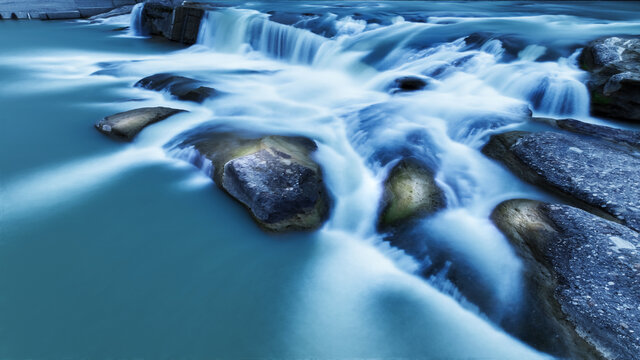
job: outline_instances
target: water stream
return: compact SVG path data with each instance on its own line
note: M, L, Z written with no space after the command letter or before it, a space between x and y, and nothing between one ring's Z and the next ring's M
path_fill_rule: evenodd
M0 358L212 357L335 358L451 358L534 359L548 357L520 341L530 329L519 258L488 218L496 204L511 198L551 199L549 195L527 185L479 152L491 134L517 129L534 130L545 126L528 121L530 115L575 118L600 124L606 121L590 117L586 75L576 64L583 42L608 34L640 33L637 3L613 3L604 10L597 4L473 3L415 2L339 2L225 3L205 15L197 44L187 48L145 35L137 6L130 18L95 24L83 22L0 22L0 49L0 71L6 84L0 93L3 102L1 179L0 300ZM187 131L210 125L274 134L307 136L318 143L317 159L333 199L330 219L319 231L275 236L261 232L242 207L215 188L205 169L195 168L198 154L170 146ZM404 157L416 157L430 166L446 196L447 208L400 234L378 233L376 225L382 183L390 168ZM115 143L91 128L103 116L138 107L160 105L190 110L147 128L131 144ZM166 72L199 78L225 94L201 105L173 100L168 95L131 87L141 77ZM420 77L428 84L423 91L398 92L394 80L406 76ZM129 33L114 32L121 20L131 24Z

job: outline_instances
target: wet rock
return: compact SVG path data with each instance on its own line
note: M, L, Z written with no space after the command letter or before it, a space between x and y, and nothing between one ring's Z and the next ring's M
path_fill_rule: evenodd
M166 91L180 100L191 101L200 103L219 94L215 89L202 85L205 83L191 78L169 74L156 74L139 80L134 86L157 91Z
M248 209L258 224L269 231L282 232L296 230L308 230L317 228L327 219L329 207L329 197L322 178L320 166L312 160L311 155L316 149L315 143L310 139L298 137L246 135L235 132L223 132L199 131L176 146L180 148L192 148L209 161L213 168L212 176L216 184Z
M555 319L557 328L556 334L562 338L570 352L564 357L579 359L603 358L610 359L635 359L640 352L640 277L640 235L627 227L604 219L579 209L565 205L548 204L530 200L510 200L499 205L492 214L492 219L510 240L516 251L524 260L526 278L536 286L532 293L543 304L548 318Z
M580 63L583 68L591 73L591 77L588 86L591 92L591 110L593 114L609 118L631 121L640 121L640 36L632 37L611 37L599 39L592 42L583 50L580 59Z
M130 14L134 6L132 5L126 5L114 9L110 11L102 13L89 17L88 20L95 22L98 20L106 19L112 17Z
M380 206L382 210L378 222L378 228L383 229L397 225L414 218L432 213L444 207L445 203L444 195L435 182L433 173L426 167L414 159L408 158L401 161L393 167L385 181L383 198Z
M563 130L575 133L589 136L628 146L634 147L640 149L640 131L627 130L592 124L573 119L561 119L539 118L532 118L532 120L546 123Z
M165 119L173 115L185 111L166 107L146 107L132 110L108 116L97 122L95 126L101 133L120 139L130 141L145 127L149 125Z
M494 135L482 151L488 156L500 161L517 175L527 181L549 190L566 199L576 206L601 216L623 223L636 230L640 230L640 162L640 155L637 150L601 139L570 134L546 131L537 133L515 132Z
M409 76L406 76L395 79L392 86L393 92L405 92L416 91L424 89L428 84L428 83L425 77Z
M160 1L156 0L145 3L141 16L143 28L151 35L160 35L170 40L180 42L186 44L193 44L197 41L200 24L205 12L203 5L195 3L186 3L182 4L182 1Z

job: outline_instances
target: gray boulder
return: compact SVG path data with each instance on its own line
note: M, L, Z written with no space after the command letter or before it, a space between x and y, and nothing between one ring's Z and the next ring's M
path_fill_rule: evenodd
M191 101L199 103L220 94L215 89L205 86L203 82L191 78L164 73L162 74L157 74L144 78L137 82L134 86L157 91L166 91L180 100Z
M599 39L592 42L583 50L580 59L581 67L590 72L591 76L588 86L591 92L591 109L593 114L609 118L631 121L640 121L640 36L632 37L611 37Z
M254 218L264 229L277 232L314 229L320 226L328 216L329 204L328 193L323 182L321 169L310 156L316 149L315 143L310 139L298 137L243 135L236 132L224 132L206 131L196 133L178 144L178 148L192 147L203 157L209 160L213 168L212 176L216 184L248 209Z
M498 227L509 239L524 262L526 279L533 284L533 294L543 306L545 316L555 322L555 335L560 337L570 352L563 357L575 359L635 359L640 353L640 252L640 235L627 227L604 219L579 209L565 205L548 204L530 200L510 200L499 205L492 214L492 219Z
M384 184L384 192L380 207L382 210L378 221L378 225L380 229L396 226L414 218L432 213L444 207L445 203L444 195L435 182L433 173L426 167L412 158L402 160L392 168Z
M165 119L175 114L186 111L184 110L176 109L165 107L146 107L132 110L108 116L95 123L95 127L104 134L110 136L123 140L130 141L145 127L149 125Z
M527 181L545 188L566 199L576 206L596 214L624 224L636 230L640 229L640 155L636 149L601 139L557 132L546 131L536 133L510 132L493 136L482 151L488 156L500 161L517 175Z
M574 133L602 139L607 141L640 149L640 131L627 130L614 128L606 126L592 124L573 119L564 119L538 118L535 117L531 120L546 123L559 129Z

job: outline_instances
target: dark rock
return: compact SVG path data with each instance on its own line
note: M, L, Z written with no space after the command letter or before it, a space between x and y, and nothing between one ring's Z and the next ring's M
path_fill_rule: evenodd
M144 78L136 83L135 86L157 91L166 91L180 100L191 101L200 103L219 94L216 90L210 87L203 86L203 82L190 78L168 74L157 74Z
M428 84L427 80L423 77L411 76L405 76L394 80L392 87L395 92L404 92L421 90L425 88Z
M311 155L316 149L315 143L307 138L297 137L244 135L234 132L216 132L206 131L197 133L178 144L178 148L192 147L203 157L209 160L213 167L212 177L217 185L245 206L260 225L270 231L280 232L296 230L308 230L318 228L328 216L329 204L328 193L323 183L321 169L312 159Z
M573 119L561 119L539 118L532 118L532 120L547 123L557 128L575 133L602 139L612 142L638 148L640 149L640 131L627 130L592 124Z
M510 200L499 205L494 211L492 219L511 241L516 251L524 259L526 278L536 286L533 293L546 308L546 316L556 321L557 329L556 334L561 337L570 350L566 358L585 359L601 358L612 359L635 359L640 352L640 255L638 251L640 237L638 233L624 226L604 219L570 206L547 204L529 200Z
M580 58L580 63L583 68L591 73L591 78L588 84L591 94L591 110L593 114L609 118L630 121L640 121L640 36L633 37L612 37L595 40L588 45L583 51Z
M636 150L604 140L576 135L553 132L528 133L524 132L509 132L504 134L494 135L482 150L486 155L502 162L517 175L527 181L545 188L565 198L574 205L601 216L623 223L636 230L640 230L640 162L640 155Z
M99 131L107 135L120 139L130 141L145 127L149 125L165 119L173 115L185 111L183 110L164 107L146 107L132 110L108 116L97 122L95 126Z
M404 159L394 166L384 183L384 193L380 208L382 209L378 222L379 228L384 229L392 226L396 226L411 219L432 213L444 207L445 203L444 195L435 182L433 173L422 164L412 159Z
M186 44L193 44L197 41L200 24L205 12L203 6L196 3L189 3L184 5L180 5L176 2L166 1L153 1L145 3L141 14L143 27L149 34L162 36L170 40L180 42Z

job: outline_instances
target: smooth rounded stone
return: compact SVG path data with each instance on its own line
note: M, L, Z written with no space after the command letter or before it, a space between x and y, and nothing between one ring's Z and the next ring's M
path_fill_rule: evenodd
M216 90L210 87L203 86L203 82L191 78L164 73L162 74L157 74L144 78L137 82L134 86L157 91L166 91L180 100L191 101L199 103L220 94Z
M128 141L132 140L142 129L151 124L158 122L178 113L186 111L180 109L176 109L165 107L146 107L132 110L108 116L97 122L94 126L102 133L116 138Z
M310 156L317 148L312 140L301 137L269 136L242 134L235 132L206 132L197 132L177 145L178 149L192 147L213 166L212 176L216 184L248 209L257 223L267 230L277 232L315 229L322 225L328 216L330 199L324 184L320 167ZM201 167L207 162L196 159Z
M384 184L384 192L380 207L382 210L379 217L378 226L381 229L399 225L411 219L433 213L444 207L445 203L444 195L435 182L433 173L426 167L414 159L409 158L402 160L392 168Z
M629 228L567 205L549 204L531 200L509 200L499 205L492 214L492 219L500 230L506 235L525 264L525 277L534 285L531 294L540 300L548 318L555 319L557 327L556 335L561 337L571 352L564 357L575 359L635 359L640 353L640 252L640 235Z
M426 77L410 76L406 76L395 79L392 85L393 92L405 92L416 91L424 89L428 84Z
M601 139L573 134L545 131L536 133L518 132L509 132L492 136L490 140L482 150L484 154L501 162L514 173L526 181L542 187L564 198L576 206L598 215L624 224L636 230L640 230L640 156L636 149Z
M591 110L593 114L609 118L630 121L640 121L640 36L611 37L595 40L585 47L580 57L580 63L583 68L591 73L591 77L587 85L591 92Z

